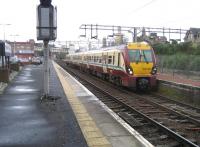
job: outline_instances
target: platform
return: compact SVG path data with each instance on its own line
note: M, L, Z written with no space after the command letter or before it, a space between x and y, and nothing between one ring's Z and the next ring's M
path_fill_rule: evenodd
M148 147L152 146L150 143L121 119L111 110L100 101L89 91L75 79L70 75L67 72L54 62L54 66L66 94L69 102L75 114L80 127L83 133L88 144L88 146L109 147L113 146L114 147L137 147L148 146Z
M41 101L40 98L42 94L43 88L43 74L42 65L37 66L33 65L26 65L21 71L9 85L5 90L3 94L0 95L0 119L1 117L0 126L0 147L87 147L87 144L83 135L77 122L74 114L67 100L56 74L54 69L51 64L50 85L50 95L60 96L60 99L53 101Z
M142 147L146 146L151 147L152 145L120 118L111 110L101 102L89 91L82 85L54 62L51 62L50 67L50 95L58 98L55 100L40 100L43 93L43 65L29 65L25 66L0 96L0 147L112 147Z

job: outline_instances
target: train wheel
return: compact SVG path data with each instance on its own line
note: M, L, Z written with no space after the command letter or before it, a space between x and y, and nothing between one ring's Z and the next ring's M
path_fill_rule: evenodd
M122 81L120 77L117 77L116 80L116 85L121 86L122 86Z

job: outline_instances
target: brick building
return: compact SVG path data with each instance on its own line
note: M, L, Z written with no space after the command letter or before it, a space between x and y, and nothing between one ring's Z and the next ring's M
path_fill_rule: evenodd
M11 45L13 55L17 56L18 60L22 62L29 62L32 58L34 55L34 51L35 41L31 39L29 41L25 42L12 42L8 43Z

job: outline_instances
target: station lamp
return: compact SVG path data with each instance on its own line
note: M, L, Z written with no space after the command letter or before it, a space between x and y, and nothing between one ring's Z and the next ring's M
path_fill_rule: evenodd
M37 10L37 40L41 40L45 41L54 40L57 38L57 8L55 7L51 4L51 0L40 0L40 5L38 5Z

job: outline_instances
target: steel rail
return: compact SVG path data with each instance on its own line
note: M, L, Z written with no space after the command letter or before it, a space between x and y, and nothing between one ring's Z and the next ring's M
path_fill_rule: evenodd
M185 138L173 131L161 124L152 119L144 114L140 112L134 108L127 104L122 101L119 100L106 91L105 91L101 89L96 85L78 76L74 72L70 71L74 74L83 81L84 81L91 85L102 93L109 96L111 98L116 102L120 103L122 105L127 108L128 108L128 110L136 112L138 114L144 118L149 121L155 126L159 127L160 129L161 130L166 133L173 138L178 142L181 144L197 147L199 146L195 144L189 140Z

